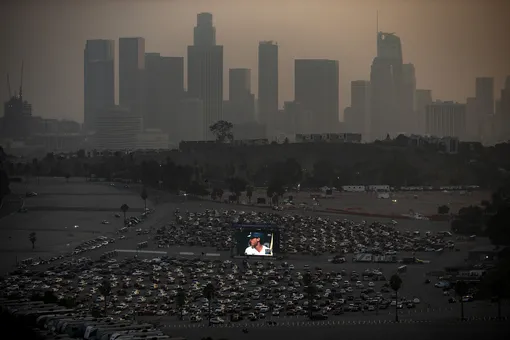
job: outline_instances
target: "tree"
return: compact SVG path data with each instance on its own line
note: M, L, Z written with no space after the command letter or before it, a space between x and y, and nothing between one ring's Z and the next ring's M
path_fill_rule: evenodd
M232 142L234 137L233 136L232 130L233 128L233 124L229 122L222 120L220 120L215 123L209 127L210 131L214 134L218 143Z
M311 275L310 273L306 273L303 277L303 283L305 286L305 292L307 293L308 303L308 310L309 318L312 319L313 305L313 299L316 293L317 293L317 289L315 285L313 284L313 280Z
M276 206L278 203L278 198L284 195L285 191L283 182L279 179L273 179L269 184L266 193L268 198L271 198L273 202Z
M65 177L66 181L66 183L68 183L70 178L71 177L69 173L66 173Z
M438 214L443 215L445 215L449 213L450 209L447 205L442 205L440 206L439 206L437 210Z
M123 204L120 208L121 212L122 211L124 215L124 226L125 226L127 222L126 218L126 214L129 209L129 206L127 204Z
M211 193L211 198L215 201L217 197L221 202L222 197L224 193L223 189L219 188L213 188L212 192Z
M390 281L390 286L393 291L395 291L396 297L395 303L396 301L395 310L395 322L399 323L398 314L398 292L400 289L402 285L402 280L398 274L395 274L391 276Z
M99 287L99 291L102 296L103 296L104 300L104 313L106 316L107 312L107 300L110 295L111 295L112 291L112 287L110 281L109 281L105 279Z
M81 159L85 158L86 157L85 150L81 149L79 149L76 153L77 157Z
M37 239L36 234L35 232L31 232L29 235L29 240L32 244L32 249L36 248L35 247L35 243Z
M466 282L462 280L460 280L455 283L454 289L457 296L459 297L461 309L461 320L464 320L464 304L463 300L464 296L468 293L468 286Z
M147 200L148 196L147 191L145 185L142 189L141 195L140 196L144 201L144 212L147 211Z
M510 221L510 206L502 206L497 210L496 214L490 217L487 224L487 228L486 232L492 244L497 245L510 245L510 228L508 228L508 221Z
M227 180L227 182L229 186L229 190L236 195L237 202L239 203L240 195L241 197L242 192L246 190L247 182L245 179L237 177L232 177Z
M209 327L211 324L212 307L212 303L215 293L215 287L210 283L209 283L204 287L203 292L203 296L207 298L208 300L208 306L209 310L208 317Z
M186 295L183 289L181 287L178 291L176 298L176 304L180 314L179 318L181 319L179 320L183 320L183 312L186 302Z
M248 201L251 205L251 201L253 194L253 187L251 186L247 186L246 189L246 195L248 199Z

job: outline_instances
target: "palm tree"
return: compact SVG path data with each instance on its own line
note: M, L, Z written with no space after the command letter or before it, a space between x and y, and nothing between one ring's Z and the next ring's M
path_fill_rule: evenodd
M104 304L105 302L104 309L104 313L106 316L107 312L107 298L111 295L112 291L112 288L109 280L103 280L101 285L99 286L99 290L100 294L104 297Z
M209 327L211 324L211 317L212 301L214 297L215 291L215 287L210 283L209 283L204 287L203 291L203 295L208 299L209 309L208 317L209 323Z
M308 311L309 317L311 320L313 312L312 306L313 300L317 290L315 285L313 283L312 277L310 273L306 273L303 277L303 282L305 286L305 292L307 293L308 301Z
M148 197L145 185L142 189L141 195L140 195L141 197L144 201L145 207L144 212L146 212L147 208L147 199Z
M183 313L184 307L186 303L186 295L183 289L181 289L183 288L179 289L176 298L176 304L178 309L180 313L180 315L179 317L182 322L183 318Z
M36 248L35 247L35 243L37 239L36 234L35 232L31 232L29 235L29 239L32 244L32 249Z
M390 286L393 291L395 291L396 297L395 303L396 301L395 308L395 322L399 323L398 314L398 292L402 285L402 280L398 274L395 274L391 276L390 281Z
M462 280L458 280L460 281L457 281L454 287L455 292L458 297L459 297L461 309L461 320L464 320L464 303L463 298L468 292L468 286L466 282Z
M126 213L129 209L129 206L127 204L123 204L120 208L121 212L122 211L124 215L124 226L125 226L127 221L126 218Z

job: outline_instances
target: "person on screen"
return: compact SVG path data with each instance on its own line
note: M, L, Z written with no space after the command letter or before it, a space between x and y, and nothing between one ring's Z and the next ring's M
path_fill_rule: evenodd
M248 236L249 242L249 246L247 247L245 251L245 255L271 256L272 254L272 250L264 245L263 245L261 240L264 235L262 234L264 233L256 232L251 232Z

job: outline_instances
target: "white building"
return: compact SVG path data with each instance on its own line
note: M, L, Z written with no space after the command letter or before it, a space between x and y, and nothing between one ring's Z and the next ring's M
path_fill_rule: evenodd
M338 143L360 143L362 138L361 134L351 133L326 133L322 134L296 134L296 143L313 143L317 142Z
M426 134L438 137L456 137L463 140L466 136L466 104L462 104L451 102L446 102L438 101L427 106L426 111Z
M389 185L368 185L367 188L368 191L380 191L387 192L391 189Z
M102 150L132 150L136 148L137 144L137 135L142 132L143 119L140 117L133 116L129 110L117 106L105 111L96 117L96 132L93 138L93 145L95 149Z
M141 150L151 149L152 150L169 149L169 134L165 133L158 129L146 129L144 132L137 134L137 142L136 149Z

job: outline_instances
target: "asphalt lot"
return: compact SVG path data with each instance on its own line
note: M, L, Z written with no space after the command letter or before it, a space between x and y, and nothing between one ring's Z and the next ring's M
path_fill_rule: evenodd
M0 221L1 272L13 269L16 257L20 260L29 257L47 257L51 254L68 252L74 248L76 244L99 235L114 236L116 230L122 226L121 220L114 217L115 207L125 203L134 207L143 207L143 201L139 198L138 193L118 186L112 187L107 184L89 183L75 179L68 183L63 179L44 179L38 184L30 185L29 190L38 192L38 196L27 199L28 214L19 213L6 217ZM370 324L372 337L379 327L385 327L384 332L403 334L414 327L426 327L421 324L434 319L454 318L459 315L458 305L449 305L439 289L424 284L426 272L441 269L446 265L462 263L468 249L484 241L480 240L470 243L456 243L461 252L425 253L415 255L420 259L432 261L426 265L409 265L407 273L402 276L404 282L400 295L411 298L416 297L423 301L422 305L412 310L399 310L402 319L409 323L391 327L387 320L393 320L393 309L380 311L378 315L368 313L354 316L347 315L332 319L329 324L320 325L322 329L336 329L342 326L342 332L348 328L367 320L381 320L382 324L376 323ZM205 209L226 209L268 211L267 208L232 206L205 201L194 201L178 198L156 205L156 212L136 228L154 229L174 219L173 212L177 206L183 211L199 212ZM184 252L198 254L202 252L219 254L219 259L227 259L230 254L211 248L201 248L185 246L157 249L151 241L154 234L140 235L130 231L124 240L120 240L103 248L81 254L96 259L106 251L117 249L134 249L137 243L147 240L151 246L144 250L164 251L173 256L178 256ZM293 256L288 261L294 263L297 271L306 264L321 267L325 270L356 270L360 272L368 268L380 268L385 274L394 272L398 264L368 263L352 263L348 255L346 264L338 265L327 262L329 255L315 257ZM436 232L450 229L446 222L401 220L396 227L402 230ZM297 327L299 322L303 322L304 317L280 317L283 325L268 331L264 328L244 334L238 330L243 338L250 338L256 333L269 337L283 336L282 331ZM477 316L496 315L496 307L483 302L475 304L466 304L466 316ZM185 332L192 337L196 330L172 318L164 319L173 332ZM89 211L30 211L37 207L58 206L87 208ZM27 235L34 230L37 234L36 248L33 252ZM349 219L370 222L375 219L352 216L344 216ZM212 331L219 336L226 331L230 337L232 330L216 328ZM474 334L486 326L470 324L473 330L469 335ZM458 325L450 325L442 326L445 333L453 331ZM105 225L99 223L105 219L112 223ZM330 339L328 332L324 331L324 339ZM151 258L155 256L141 254L140 256ZM119 257L135 255L122 253ZM362 333L356 333L356 337L363 338ZM504 307L504 314L508 314L508 307ZM305 334L310 326L303 327ZM305 214L320 215L310 211ZM113 211L104 211L105 206ZM340 218L335 213L332 218ZM127 215L138 215L133 212ZM343 321L353 322L348 324Z

